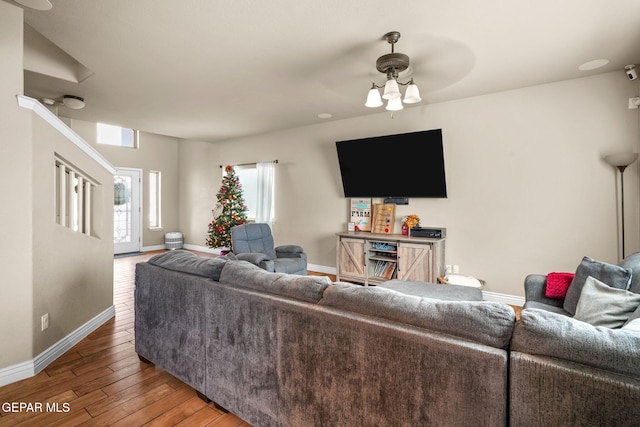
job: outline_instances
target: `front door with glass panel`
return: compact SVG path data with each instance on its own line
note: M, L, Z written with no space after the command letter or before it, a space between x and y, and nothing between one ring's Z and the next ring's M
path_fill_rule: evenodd
M114 253L118 254L134 252L139 252L141 249L141 190L141 177L142 171L139 169L117 169L114 179Z

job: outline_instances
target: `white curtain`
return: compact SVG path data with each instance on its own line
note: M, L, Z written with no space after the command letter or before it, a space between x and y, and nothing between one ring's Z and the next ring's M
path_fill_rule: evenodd
M274 186L275 162L262 162L256 164L257 176L257 200L256 217L255 221L258 223L266 223L271 226L273 221L274 203Z

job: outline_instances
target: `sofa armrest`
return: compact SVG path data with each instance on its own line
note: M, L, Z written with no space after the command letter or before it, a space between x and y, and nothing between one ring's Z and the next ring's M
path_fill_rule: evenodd
M236 258L239 260L247 261L255 265L259 266L261 262L266 261L271 259L266 255L262 253L241 253L239 254L235 254Z
M297 245L282 245L275 248L276 253L280 256L279 254L291 253L292 254L303 253L304 251L302 247Z
M304 252L302 247L295 245L286 245L280 246L275 248L277 258L293 258L307 260L307 254Z
M600 326L594 326L563 315L542 310L532 309L524 309L515 327L511 342L511 350L534 355L550 357L580 363L602 369L640 378L640 333L632 330L618 329L611 329Z
M547 275L539 274L531 274L526 277L524 282L525 294L525 302L534 301L557 307L563 307L564 299L556 299L545 297Z

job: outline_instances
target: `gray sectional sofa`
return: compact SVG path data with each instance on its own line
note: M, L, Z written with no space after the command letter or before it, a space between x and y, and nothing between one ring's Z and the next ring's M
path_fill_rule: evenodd
M135 348L141 359L152 362L193 387L201 394L255 426L428 426L506 425L508 417L508 350L516 314L509 305L478 301L443 301L404 294L388 289L330 282L324 277L291 275L267 272L244 261L200 258L185 251L171 251L136 265L135 310Z
M324 277L269 273L241 260L200 258L186 251L171 251L136 265L135 314L136 353L192 386L201 394L255 426L515 426L640 425L640 332L593 326L565 315L538 308L525 308L517 322L512 308L505 304L482 301L447 301L410 295L391 289L330 282Z
M547 275L537 274L527 275L524 283L526 300L521 316L515 327L510 349L510 425L515 426L640 426L640 305L640 252L626 258L615 266L586 257L579 263L564 297L549 298L546 292Z

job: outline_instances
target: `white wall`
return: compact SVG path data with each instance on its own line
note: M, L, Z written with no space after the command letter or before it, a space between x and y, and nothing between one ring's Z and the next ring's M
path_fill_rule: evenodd
M343 197L335 146L338 140L431 129L443 128L449 199L410 199L409 206L397 206L396 232L400 232L400 217L417 212L424 226L447 227L446 264L459 264L461 273L485 279L487 291L518 296L524 295L522 284L525 274L574 270L584 255L610 262L617 262L619 257L616 221L616 170L601 160L604 155L624 151L639 152L638 110L627 109L627 98L638 95L638 82L629 82L621 71L439 104L407 108L391 117L386 113L304 127L214 144L186 140L180 144L180 228L188 231L185 243L204 246L204 237L221 181L218 165L279 159L276 171L276 223L273 230L277 244L298 243L305 247L311 264L335 267L335 233L346 229L348 218L348 200ZM637 162L625 171L627 255L640 247L638 166Z
M33 160L34 228L33 245L34 262L33 271L33 351L36 356L66 337L92 319L111 308L113 304L113 175L106 169L69 141L48 123L33 114L33 139L34 147ZM55 223L55 192L54 157L57 153L78 171L96 182L92 189L91 237ZM40 318L45 313L49 313L49 329L41 331Z
M32 283L33 277L32 264L33 260L32 243L32 168L31 117L30 112L19 107L15 96L23 93L22 47L23 27L23 18L22 9L4 2L0 2L0 102L0 116L2 120L0 127L0 158L3 164L0 170L0 182L3 198L3 207L0 211L1 232L3 244L0 244L0 335L0 368L24 361L32 357Z
M215 206L217 201L215 196L222 183L222 174L220 167L218 151L220 145L194 141L179 141L179 213L180 223L179 227L182 232L185 243L206 248L207 227L212 218L212 210Z
M108 202L107 209L113 201L112 175L43 121L36 113L18 105L17 95L23 95L23 9L0 1L0 114L2 121L0 128L0 158L3 164L0 170L0 182L3 198L3 207L0 211L3 243L0 247L0 267L2 271L0 283L0 384L23 378L43 367L55 352L46 352L79 328L113 307L112 221L105 221L105 212L98 210ZM95 191L94 217L93 228L95 237L80 236L56 224L54 192L55 185L54 152L59 154L97 181L108 185ZM49 330L40 331L40 315L49 313Z

